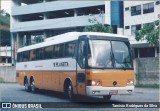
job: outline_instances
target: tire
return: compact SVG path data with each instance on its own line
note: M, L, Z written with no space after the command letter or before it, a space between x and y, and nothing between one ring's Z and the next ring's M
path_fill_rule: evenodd
M28 83L28 79L26 78L24 83L25 89L25 91L29 92L30 90L29 84Z
M111 95L104 95L103 98L105 102L106 100L106 102L110 101L111 97Z
M32 93L36 93L36 89L34 79L31 79L30 84L30 89Z
M70 81L67 85L67 86L66 90L67 88L66 92L67 96L69 99L69 100L73 101L74 99L73 90L72 83Z

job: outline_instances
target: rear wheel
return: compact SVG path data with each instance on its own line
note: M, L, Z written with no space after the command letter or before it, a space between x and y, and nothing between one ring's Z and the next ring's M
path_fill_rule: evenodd
M36 92L36 89L34 79L31 79L30 84L31 92L34 93Z
M103 97L104 101L107 101L105 102L110 101L111 97L111 95L104 95Z
M29 92L30 90L29 84L28 83L28 79L26 78L24 83L25 89L25 91Z

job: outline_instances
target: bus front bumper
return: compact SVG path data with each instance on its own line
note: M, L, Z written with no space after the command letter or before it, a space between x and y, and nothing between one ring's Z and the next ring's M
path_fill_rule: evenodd
M86 86L86 92L88 96L96 96L111 95L123 95L132 94L133 90L134 90L134 86L130 86L120 87L109 87L95 86Z

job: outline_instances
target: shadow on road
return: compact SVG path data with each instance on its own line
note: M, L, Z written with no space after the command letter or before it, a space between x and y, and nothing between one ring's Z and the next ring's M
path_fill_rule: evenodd
M96 97L82 96L75 96L75 97L74 101L69 101L72 102L80 104L84 104L82 103L88 104L86 103L93 104L93 106L95 102L97 106L97 102L101 103L102 104L113 103L117 102L115 103L120 103L120 101L112 100L112 99L109 101L103 101L105 100L101 97L100 99L100 97ZM39 89L41 90L38 90L35 94L43 95L48 96L55 98L67 100L69 99L64 95L64 93L52 91L46 90ZM20 91L24 91L26 90L22 90ZM30 93L32 92L27 92Z

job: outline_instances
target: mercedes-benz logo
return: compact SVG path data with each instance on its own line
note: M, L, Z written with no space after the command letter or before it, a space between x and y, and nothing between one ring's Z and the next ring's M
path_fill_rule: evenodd
M118 84L117 83L115 80L113 83L114 86Z

